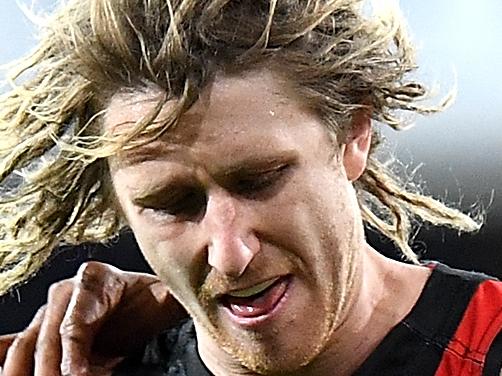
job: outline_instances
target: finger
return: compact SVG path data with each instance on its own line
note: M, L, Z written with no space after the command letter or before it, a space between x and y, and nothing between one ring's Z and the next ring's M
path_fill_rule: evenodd
M0 336L0 365L2 365L5 361L6 356L9 348L11 346L17 335L18 334L8 334L10 335L6 335Z
M62 357L61 340L59 331L70 300L73 288L73 281L69 280L65 280L54 284L49 289L47 306L36 344L34 371L36 376L52 376L60 373L60 366Z
M166 286L156 278L148 275L128 274L127 290L124 297L116 311L112 314L100 329L93 350L100 354L111 356L118 356L135 352L144 346L146 341L166 329L177 324L182 318L186 317L186 312L172 296ZM133 322L134 330L128 330ZM135 284L134 289L130 287Z
M94 262L88 262L79 269L74 284L74 291L70 300L69 306L60 329L62 348L62 361L61 368L64 374L78 375L87 373L93 342L98 330L120 301L126 284L118 278L116 269L105 264Z
M45 312L45 306L39 309L39 310L30 324L23 332L17 334L15 339L12 343L7 352L2 375L5 376L28 376L32 375L34 358L33 358L36 346L36 342Z

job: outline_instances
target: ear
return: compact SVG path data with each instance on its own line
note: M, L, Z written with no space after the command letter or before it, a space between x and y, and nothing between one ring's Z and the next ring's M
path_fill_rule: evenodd
M366 167L369 152L371 144L371 123L370 110L366 109L360 109L355 112L352 119L351 129L347 136L345 144L343 146L343 163L348 180L352 182L358 179L363 173Z

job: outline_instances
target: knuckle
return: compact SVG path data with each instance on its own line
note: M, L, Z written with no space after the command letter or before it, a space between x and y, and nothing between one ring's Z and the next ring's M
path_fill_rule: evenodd
M77 273L76 279L76 283L79 289L100 295L122 289L125 284L120 270L106 264L94 261L90 261L81 265Z
M47 308L47 304L44 304L38 309L30 324L28 328L32 328L39 325L43 322Z
M85 340L83 337L75 334L69 334L61 338L61 344L64 349L71 348L77 348L81 350L86 349L90 346L90 342Z
M88 274L98 273L102 273L106 268L106 264L96 261L87 261L83 263L82 263L79 268L77 272L77 275L89 273Z
M78 334L82 329L80 327L85 326L85 322L78 323L73 320L66 320L65 318L61 324L59 329L59 333L62 339L74 342L78 340L77 332Z
M15 339L12 343L9 349L9 351L13 351L14 352L18 350L27 344L34 341L34 335L30 331L26 330L25 331L18 333Z
M71 281L69 280L62 280L52 284L49 288L48 293L48 299L51 300L63 293L71 289Z
M33 340L34 336L34 334L31 330L27 329L18 334L15 341L13 342L17 342L21 343Z
M85 310L79 310L70 315L63 320L59 327L59 336L62 342L73 344L84 344L95 326L96 322L99 318L94 311L90 311L83 309Z
M94 290L98 289L102 286L105 279L108 273L106 267L101 263L93 261L89 261L82 264L79 268L76 276L76 280L79 287L85 290Z

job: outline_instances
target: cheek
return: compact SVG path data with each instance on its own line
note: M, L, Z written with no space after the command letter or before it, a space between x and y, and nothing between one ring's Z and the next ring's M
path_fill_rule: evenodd
M152 267L158 274L168 266L179 269L190 263L194 253L195 246L191 240L192 238L183 224L164 226L153 224L149 221L140 217L135 219L131 218L130 222L130 226L135 236L141 251Z
M197 300L195 292L199 290L199 286L207 273L206 264L203 260L201 263L201 253L196 251L194 243L190 241L190 237L181 235L168 240L157 237L154 231L150 237L146 232L133 228L137 241L142 253L154 272L169 288L172 294L184 305L191 304ZM189 309L186 305L184 309Z
M191 286L201 278L195 273L200 273L201 265L199 260L201 256L200 251L201 247L196 235L197 232L193 225L186 223L170 223L168 224L157 221L144 213L140 213L138 209L126 205L124 208L129 225L133 232L140 249L146 260L157 275L173 290L185 290L187 285Z

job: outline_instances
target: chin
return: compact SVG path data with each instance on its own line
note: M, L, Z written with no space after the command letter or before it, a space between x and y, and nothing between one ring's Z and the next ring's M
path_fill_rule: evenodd
M310 365L328 346L332 325L332 321L326 318L316 324L312 322L307 331L295 333L291 330L295 328L281 329L271 327L261 331L245 330L245 331L226 326L212 326L211 335L218 347L224 350L237 364L241 371L246 370L257 374L270 376L277 375L300 375L302 370L307 371Z
M321 343L317 343L313 346L308 345L301 348L297 348L293 351L289 351L285 349L271 349L267 346L263 348L258 344L233 343L226 346L225 350L232 354L234 358L238 359L239 363L246 369L261 375L298 375L302 369L306 370L309 366L317 357L324 347Z
M223 305L206 305L200 310L207 313L196 322L201 330L202 337L207 338L206 333L211 339L211 344L209 348L217 348L225 350L218 353L235 365L241 372L246 370L262 375L279 375L283 376L291 374L298 375L308 371L309 367L322 353L328 349L334 329L340 318L340 306L332 302L338 302L337 295L330 290L326 291L322 294L311 294L312 289L308 285L297 280L293 280L288 286L287 291L282 299L268 311L257 317L237 317Z

